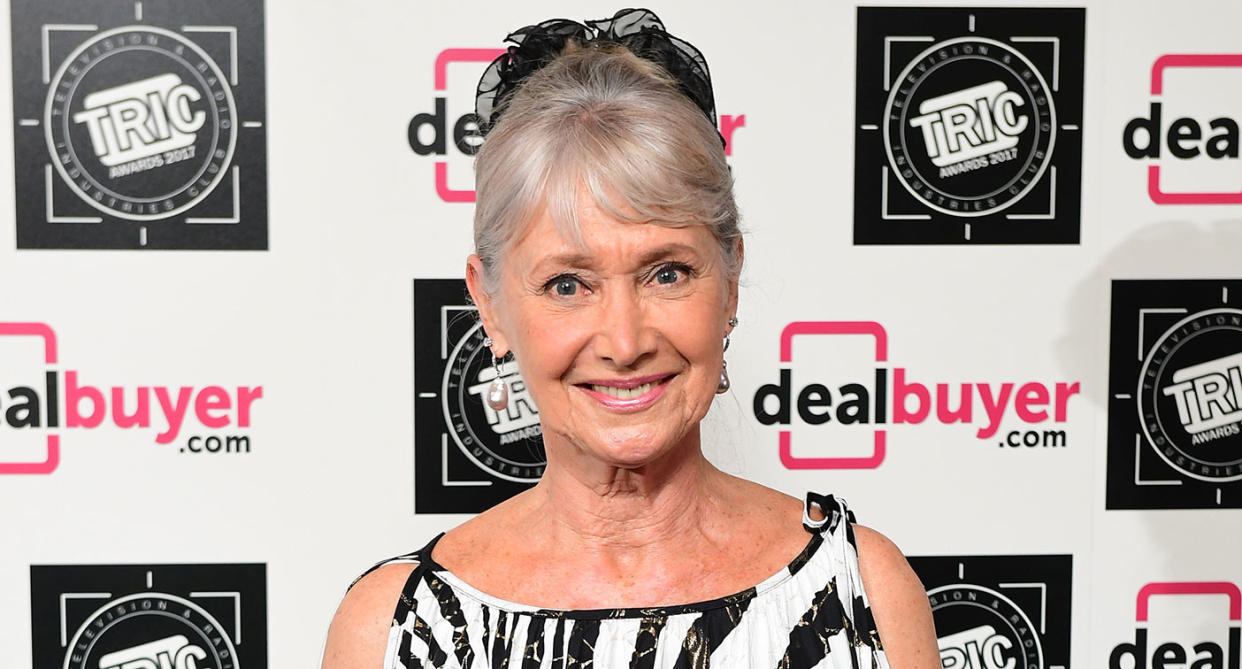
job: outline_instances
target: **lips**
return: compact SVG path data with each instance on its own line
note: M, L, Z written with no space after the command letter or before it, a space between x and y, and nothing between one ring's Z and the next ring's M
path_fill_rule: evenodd
M672 375L657 375L627 379L594 380L576 385L589 395L604 405L615 408L636 409L654 402L663 392Z
M592 384L588 387L595 392L605 394L616 399L627 400L636 398L645 394L658 384L655 382L649 382L630 388L626 388L604 385Z

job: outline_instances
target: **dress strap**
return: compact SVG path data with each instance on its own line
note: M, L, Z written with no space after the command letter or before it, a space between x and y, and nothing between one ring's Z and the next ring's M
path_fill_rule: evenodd
M434 548L445 535L442 531L434 537L425 545L412 554L415 560L433 570L440 571L445 570L432 557L432 553Z
M804 508L803 525L806 530L812 534L835 533L843 517L851 524L855 522L854 514L848 508L845 500L837 498L833 495L823 495L808 491ZM813 520L810 512L812 506L818 507L825 516L820 520Z
M872 651L880 651L882 647L862 580L854 528L856 518L844 500L831 495L821 495L813 492L807 494L803 523L808 532L817 533L823 537L832 560L839 600L845 608L853 624L849 632L852 644L857 650L865 646ZM811 505L818 507L826 517L816 522L810 518ZM866 662L856 662L854 666L876 666Z
M417 563L420 568L442 569L431 560L431 552L435 545L445 533L440 533L424 546L414 551L380 561L366 570L351 582L349 590L360 580L372 572L386 565L400 563Z

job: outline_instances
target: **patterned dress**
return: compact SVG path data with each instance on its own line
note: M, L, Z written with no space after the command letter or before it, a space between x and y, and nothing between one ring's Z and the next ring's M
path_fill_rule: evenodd
M802 523L810 535L808 545L789 565L760 584L727 597L685 605L635 609L551 610L513 603L479 591L430 559L439 535L421 550L380 563L417 562L397 602L389 634L383 669L410 669L424 667L474 669L606 669L707 668L772 668L889 669L860 578L853 527L854 517L841 499L809 493ZM817 505L827 516L821 521L810 520L809 505Z

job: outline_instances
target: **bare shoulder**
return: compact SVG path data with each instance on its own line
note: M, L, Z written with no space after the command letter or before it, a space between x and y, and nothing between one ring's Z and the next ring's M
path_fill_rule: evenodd
M884 535L868 527L854 525L861 575L884 650L892 669L939 669L941 665L932 616L925 589L896 545Z
M416 565L408 563L384 565L363 577L348 592L338 608L330 626L321 669L380 669L383 662L389 630L400 593Z

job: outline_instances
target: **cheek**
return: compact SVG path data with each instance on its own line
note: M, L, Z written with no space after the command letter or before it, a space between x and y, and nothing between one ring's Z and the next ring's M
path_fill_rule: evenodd
M522 319L517 323L517 330L521 334L513 343L515 355L524 378L529 382L537 383L562 377L572 366L576 356L590 336L580 319L550 317L545 313L541 316Z
M677 305L667 316L675 326L669 330L674 333L675 341L685 357L699 363L719 360L723 346L724 331L715 329L712 324L723 321L723 306L716 300L702 299L689 304Z

